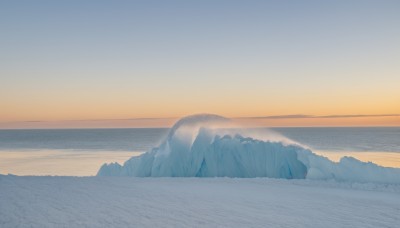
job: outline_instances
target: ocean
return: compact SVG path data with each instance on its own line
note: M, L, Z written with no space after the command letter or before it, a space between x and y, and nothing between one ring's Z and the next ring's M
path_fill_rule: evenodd
M0 130L0 174L31 175L74 175L78 176L95 175L100 166L106 162L117 162L122 163L131 157L139 155L157 145L166 137L169 129L165 128L134 128L130 129L60 129ZM383 166L394 167L400 167L400 127L306 127L302 128L260 128L252 130L262 133L269 134L273 132L307 147L314 152L325 156L335 161L344 156L352 156L363 161L371 161Z

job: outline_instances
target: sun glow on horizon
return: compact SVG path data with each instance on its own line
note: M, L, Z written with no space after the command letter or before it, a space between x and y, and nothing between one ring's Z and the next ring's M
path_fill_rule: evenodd
M287 116L251 117L231 118L233 122L242 127L315 127L349 127L388 126L400 126L400 115L389 115L356 117L358 116L340 117L333 116L327 117L305 117L294 115ZM44 129L48 128L52 129L61 128L170 128L179 118L177 117L172 117L168 118L130 118L122 119L72 120L65 121L61 120L55 121L27 121L5 122L0 122L0 129Z
M198 113L214 113L229 117L249 117L303 114L320 116L339 115L367 115L400 114L400 25L399 2L365 1L361 4L353 2L235 2L229 1L207 2L158 2L158 6L147 2L106 2L95 4L91 1L63 3L55 1L43 3L7 1L0 8L0 26L2 33L0 37L0 128L73 127L142 127L171 126L171 119ZM333 118L292 118L239 120L253 126L399 126L399 116L377 116L373 117ZM120 119L155 118L151 120L122 120Z

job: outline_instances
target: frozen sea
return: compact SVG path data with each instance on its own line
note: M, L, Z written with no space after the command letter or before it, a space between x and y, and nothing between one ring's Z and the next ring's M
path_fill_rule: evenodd
M313 163L312 169L306 179L240 178L215 177L211 178L154 177L146 178L120 176L116 177L94 176L103 163L116 161L122 163L132 156L138 155L160 143L167 135L168 129L84 129L80 130L0 130L0 173L13 173L19 175L61 175L59 176L28 176L0 175L0 227L219 227L399 227L400 200L399 169L386 169L365 163L360 163L348 159L338 164L339 170L329 170L336 174L348 174L354 177L343 180L335 178L307 178L312 174L316 174L320 163ZM259 136L267 135L294 141L334 160L343 155L350 155L363 160L371 160L383 166L399 166L399 128L279 128L271 129L252 129L253 133ZM217 142L225 140L235 146L236 139L222 138ZM257 145L256 141L249 139L247 145ZM282 152L289 154L291 146L287 146ZM345 164L356 165L350 170ZM370 175L366 182L363 174ZM263 142L271 147L271 142ZM90 177L70 177L72 176L92 176ZM252 155L258 155L256 149ZM242 148L240 143L236 149Z
M165 128L150 128L142 129L135 128L131 129L64 129L0 130L0 174L33 175L52 175L85 176L95 175L101 165L106 162L117 162L122 163L131 157L139 155L157 145L166 137L169 129ZM371 161L385 167L400 167L400 127L352 127L316 128L309 127L305 128L259 128L253 130L260 133L272 131L308 147L315 153L321 154L335 161L344 156L352 156L363 161Z

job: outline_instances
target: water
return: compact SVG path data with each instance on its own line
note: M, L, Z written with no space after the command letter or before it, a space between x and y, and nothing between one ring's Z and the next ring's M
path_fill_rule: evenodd
M14 130L0 130L0 150L40 150L44 149L59 150L64 150L113 151L145 151L156 145L167 133L168 129L163 128L159 129L153 128L147 128L141 129L135 128L133 129L68 129Z
M168 131L168 129L55 129L50 129L46 130L0 130L0 174L6 174L10 173L18 175L71 175L78 176L95 175L102 164L112 162L117 162L122 163L131 157L136 156L156 145L164 136Z
M103 162L118 162L122 163L130 157L137 155L157 145L168 134L168 129L163 128L159 129L152 128L148 129L74 129L42 130L0 130L0 174L12 173L19 175L94 175ZM358 128L348 127L339 127L337 128L276 128L272 130L292 140L309 147L315 152L326 156L333 160L338 160L344 155L352 156L365 161L372 161L385 166L400 167L400 127L362 127ZM258 129L258 131L265 131L268 129Z
M316 150L333 151L341 152L345 151L362 152L400 152L400 127L336 127L326 128L320 127L322 128L278 128L274 130L287 137L310 147Z

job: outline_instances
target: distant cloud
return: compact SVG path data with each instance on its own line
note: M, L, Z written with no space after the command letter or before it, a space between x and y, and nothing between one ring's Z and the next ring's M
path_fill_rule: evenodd
M48 123L67 122L93 122L112 121L144 121L149 120L147 121L156 120L164 120L177 119L177 117L164 117L166 118L160 117L156 117L154 118L150 117L148 118L136 118L116 119L88 119L68 120L47 120L49 121L43 120L33 120L23 121L19 121L3 122L6 123Z
M47 121L27 121L5 122L0 122L0 129L38 129L45 128L43 129L70 128L168 128L174 124L179 118L173 117L167 117L165 118L136 118L114 119L91 119ZM286 125L289 126L298 126L302 123L304 125L316 125L305 120L312 120L325 122L325 125L336 126L339 124L333 124L327 120L339 119L340 122L345 118L387 117L400 117L400 114L387 114L365 115L358 114L340 115L315 115L293 114L291 115L279 115L263 116L241 117L234 117L230 119L241 121L252 121L259 126L274 126L274 122L280 122L277 126L287 126L284 124L282 125L282 121L277 120L295 120ZM361 126L368 125L388 125L387 123L377 122L365 122L357 124ZM267 125L263 125L262 120L269 120ZM397 120L394 123L392 120L392 125L400 126ZM349 125L347 122L342 125ZM327 121L323 121L324 118Z
M371 117L400 117L400 114L386 114L366 115L357 114L347 115L320 115L322 116L314 115L295 114L293 115L283 115L265 116L245 117L234 118L237 119L305 119L324 118L352 118Z
M290 119L307 118L313 118L316 116L308 115L299 114L295 114L293 115L281 115L269 116L265 116L247 117L238 117L241 119Z

